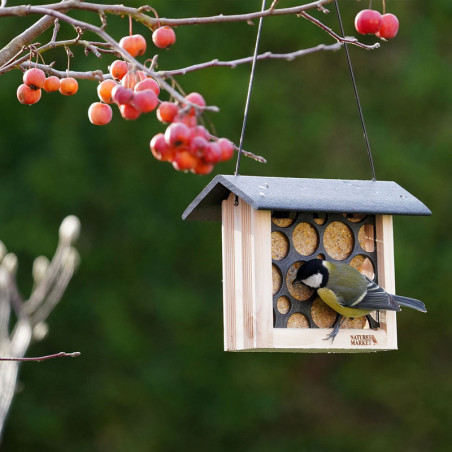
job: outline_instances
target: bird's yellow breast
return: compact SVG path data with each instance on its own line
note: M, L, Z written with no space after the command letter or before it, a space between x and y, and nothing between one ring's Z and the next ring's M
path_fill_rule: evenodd
M318 288L317 293L322 300L329 306L334 310L345 317L349 317L352 318L364 316L370 313L372 311L346 307L339 304L335 295L334 292L329 289L325 288Z

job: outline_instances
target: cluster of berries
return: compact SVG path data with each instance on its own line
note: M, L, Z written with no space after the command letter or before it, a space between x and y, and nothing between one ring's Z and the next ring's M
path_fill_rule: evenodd
M376 10L368 9L364 9L357 14L355 18L355 27L358 33L363 34L375 34L377 37L385 39L392 39L397 35L399 27L399 22L396 16L390 13L382 14Z
M159 103L158 97L160 90L158 83L153 79L147 76L144 72L131 69L125 61L121 60L115 60L109 68L112 79L107 79L98 84L97 93L101 102L95 102L89 107L88 116L91 122L96 125L104 125L109 123L112 118L112 110L109 104L117 103L121 116L125 119L132 120L136 119L143 113L148 113L156 109Z
M231 159L234 153L234 146L228 139L212 137L204 126L198 124L198 115L202 113L206 103L202 95L198 93L188 94L181 103L159 100L160 88L159 84L144 72L137 70L124 60L115 60L109 67L110 77L98 84L97 93L100 101L92 103L88 110L89 121L96 125L106 125L112 120L113 112L111 104L117 104L122 118L129 120L137 119L141 114L155 111L160 122L168 124L165 133L159 133L152 138L150 145L152 153L157 160L170 162L176 170L192 172L196 174L209 174L217 163ZM31 68L24 73L23 84L18 88L17 95L20 102L26 104L34 104L41 98L41 88L49 92L58 90L65 95L75 94L78 89L78 83L74 78L68 77L61 79L55 76L46 77L45 73L39 68ZM134 57L144 55L147 45L143 35L136 34L121 38L119 45ZM161 26L153 32L152 41L159 48L166 48L174 44L176 37L173 29L168 26Z
M231 159L234 153L234 145L226 138L217 139L211 136L205 127L198 124L196 110L201 109L206 105L203 96L198 93L190 93L185 98L187 105L180 107L174 102L162 102L156 112L158 120L164 123L170 123L164 133L159 133L153 137L150 143L151 152L157 160L170 162L177 171L190 171L196 174L209 174L217 163Z
M57 76L52 76L46 77L45 73L40 68L31 68L24 72L23 77L23 84L20 85L17 90L17 97L20 103L30 105L37 103L41 99L42 89L47 92L51 92L58 91L62 94L68 96L75 94L78 89L78 83L73 77L67 77L60 80Z
M115 60L109 68L112 79L107 79L100 83L97 90L98 96L101 102L95 102L88 109L89 120L96 125L105 125L111 121L113 113L109 104L117 103L121 116L125 119L132 120L136 119L143 113L148 113L156 109L159 103L158 96L160 92L160 88L156 81L149 77L143 72L134 70L123 60ZM145 39L140 33L122 37L118 44L133 57L142 56L145 52L148 45ZM160 48L166 48L174 44L176 37L173 29L168 26L158 27L153 33L152 38L155 45Z

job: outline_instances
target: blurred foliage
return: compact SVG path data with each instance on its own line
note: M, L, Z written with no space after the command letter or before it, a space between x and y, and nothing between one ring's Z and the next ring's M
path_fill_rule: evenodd
M447 227L451 224L452 64L450 21L452 6L450 0L386 0L387 10L399 16L400 35L374 52L350 47L379 180L395 180L429 206L434 214L428 218L400 217L395 219L397 292L425 300L429 310L427 315L405 310L398 317L399 351L359 355L235 354L223 353L220 223L182 222L182 211L212 178L176 173L170 165L155 161L149 153L149 139L163 128L151 113L133 122L122 121L116 111L113 123L102 128L89 124L86 109L96 98L95 82L81 81L78 95L70 98L48 93L33 107L20 106L14 94L22 75L17 71L1 76L0 183L0 237L20 258L19 278L23 292L30 290L32 258L40 254L51 255L56 245L58 224L68 213L80 216L83 228L79 247L83 261L63 300L50 319L50 336L30 349L29 356L61 351L81 351L82 357L21 366L21 386L12 407L3 442L3 451L221 451L400 451L449 450L452 416L451 301L446 289L450 283L452 243ZM301 177L369 179L370 172L344 52L314 54L291 62L267 61L258 63L244 148L268 158L266 166L242 158L241 174ZM257 27L241 23L178 28L176 45L159 56L160 69L176 68L214 58L229 59L252 55ZM221 106L221 113L208 115L218 134L238 142L250 68L248 64L235 69L213 68L178 78L186 91L201 91L209 103ZM331 38L300 17L281 17L265 20L260 51L288 52L320 43L331 43ZM155 0L152 4L163 18L246 12L259 9L261 1L198 2L177 0ZM341 0L341 9L347 34L354 34L353 19L358 10L367 7L368 1ZM71 66L77 70L107 68L111 58L84 57L79 50ZM2 18L0 46L4 46L28 19ZM118 39L128 32L128 20L111 17L108 30ZM338 30L334 8L330 5L331 14L312 13ZM217 172L232 174L235 161L218 165ZM65 61L63 50L47 58ZM137 24L134 29L150 39L150 33ZM362 37L363 42L376 42L374 37ZM297 3L280 0L281 7Z

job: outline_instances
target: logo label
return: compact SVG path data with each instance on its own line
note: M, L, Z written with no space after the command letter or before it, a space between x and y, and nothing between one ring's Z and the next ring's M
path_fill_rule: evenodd
M352 347L353 346L369 346L377 344L377 340L374 335L367 335L363 334L365 335L351 335L350 338Z

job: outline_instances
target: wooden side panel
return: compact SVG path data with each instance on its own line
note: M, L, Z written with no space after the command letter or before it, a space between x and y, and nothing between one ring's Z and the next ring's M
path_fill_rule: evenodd
M240 227L242 244L241 255L241 259L236 269L242 273L242 284L243 284L241 312L236 317L240 318L242 330L243 330L241 348L247 349L255 347L254 340L254 315L253 317L254 306L253 279L254 281L253 268L253 224L252 219L254 211L251 206L242 200L239 200L239 206L235 206L236 214L236 221L237 227ZM239 252L236 250L236 256L239 256Z
M253 216L253 258L254 280L254 304L255 306L253 315L255 323L255 347L260 348L269 348L273 346L273 324L272 271L271 238L271 212L264 210L252 210Z
M377 252L379 283L387 292L395 294L395 276L394 253L393 228L392 215L376 215L376 232ZM386 311L382 313L380 321L382 329L386 330L388 338L388 345L390 348L397 349L397 339L396 316L396 312L390 311Z
M223 201L222 206L222 257L223 279L223 308L224 330L224 350L237 350L236 341L236 310L235 295L236 291L235 268L235 251L234 214L234 199L230 197L228 200Z
M271 249L271 220L269 211L256 211L240 198L238 206L234 205L236 197L232 194L222 204L223 268L224 342L225 350L234 351L271 347L273 335Z

